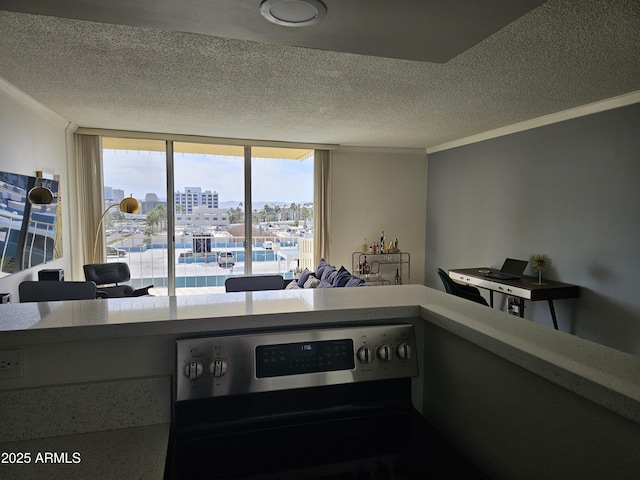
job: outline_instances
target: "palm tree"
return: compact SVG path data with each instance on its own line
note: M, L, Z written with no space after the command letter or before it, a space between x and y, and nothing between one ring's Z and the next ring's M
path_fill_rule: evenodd
M265 221L267 221L269 215L271 210L271 207L267 204L265 204L263 208L262 216L262 220Z
M228 210L229 220L230 223L242 223L244 218L244 212L242 208L241 209L242 203L240 203L236 208L232 208Z
M167 216L167 212L166 208L164 204L158 204L155 208L154 210L157 211L158 218L158 222L161 226L161 230L164 230L166 228Z
M290 220L294 220L296 219L297 209L297 204L294 202L292 202L289 207L290 209L289 218Z
M301 212L301 217L304 221L304 227L306 230L307 226L307 220L312 218L311 211L310 209L306 207L302 207Z
M158 210L154 209L147 213L146 219L146 223L147 227L151 230L152 234L155 233L155 228L159 221L159 215Z
M146 222L147 227L150 227L152 233L156 232L158 225L164 229L166 223L167 217L166 207L161 204L155 207L154 209L147 213Z

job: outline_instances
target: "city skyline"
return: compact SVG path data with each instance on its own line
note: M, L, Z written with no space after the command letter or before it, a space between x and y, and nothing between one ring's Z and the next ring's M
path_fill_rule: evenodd
M240 157L178 153L174 154L174 185L176 191L184 192L186 188L196 187L218 193L220 205L224 205L230 202L244 202L244 159ZM124 192L125 196L131 195L142 201L148 193L155 193L160 201L166 202L166 161L164 152L117 150L104 149L103 154L104 185ZM252 163L253 190L252 195L254 203L279 203L286 204L311 202L313 198L313 158L305 160L255 159Z

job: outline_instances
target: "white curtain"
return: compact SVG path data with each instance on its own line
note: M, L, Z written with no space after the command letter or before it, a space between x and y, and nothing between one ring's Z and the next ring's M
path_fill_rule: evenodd
M96 230L103 211L103 184L102 161L102 144L100 136L75 134L76 155L75 168L75 184L77 195L77 209L78 215L76 220L77 224L76 229L79 235L82 255L77 257L83 259L83 264L94 263L93 255ZM105 262L104 253L105 249L104 234L98 235L95 263Z
M331 166L332 152L328 150L315 150L314 157L314 255L316 264L322 258L330 262L331 226Z

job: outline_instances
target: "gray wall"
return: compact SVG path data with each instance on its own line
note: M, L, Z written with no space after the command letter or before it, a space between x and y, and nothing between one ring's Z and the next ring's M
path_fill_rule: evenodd
M553 261L553 268L544 275L548 279L581 285L581 298L555 302L560 330L637 355L640 349L640 103L465 146L430 154L428 160L426 260L426 285L442 289L434 270L438 267L445 269L481 266L500 267L505 256L527 259L534 253L548 253ZM551 325L547 302L528 303L525 317L541 324ZM528 266L527 274L536 275Z
M640 425L598 405L443 329L425 322L423 378L425 384L424 415L492 479L538 480L543 479L637 479L640 466Z

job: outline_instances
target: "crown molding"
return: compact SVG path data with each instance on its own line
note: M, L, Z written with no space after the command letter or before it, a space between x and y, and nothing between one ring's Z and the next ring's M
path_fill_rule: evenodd
M635 91L630 93L578 107L536 118L468 137L427 148L427 154L429 154L495 138L564 121L613 109L637 103L640 103L640 91Z
M407 154L416 155L426 155L426 150L423 148L416 148L382 147L353 146L340 146L337 153L348 153L371 154L390 154L403 155Z
M48 108L36 100L1 77L0 78L0 91L13 100L28 109L42 118L58 126L65 128L68 126L69 122L58 114Z

